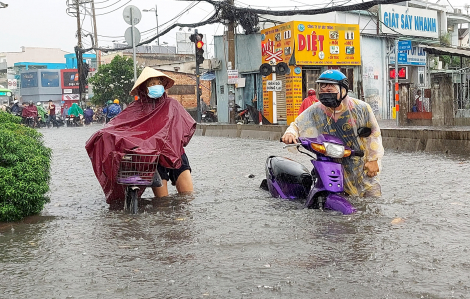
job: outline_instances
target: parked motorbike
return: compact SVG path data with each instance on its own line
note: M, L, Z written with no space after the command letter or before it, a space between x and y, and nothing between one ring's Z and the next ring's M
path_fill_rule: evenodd
M63 120L62 116L58 115L56 115L56 121L59 127L64 126L65 124L64 120Z
M235 104L235 108L237 109L235 119L236 123L240 123L247 124L250 122L250 113L248 107L242 110L237 110L242 107L238 106L240 105Z
M274 197L291 200L304 199L306 198L305 207L316 209L320 208L338 211L346 215L354 213L356 210L346 198L344 194L343 178L343 169L342 164L334 161L334 159L354 157L353 156L363 157L364 153L359 150L354 150L344 145L343 141L339 138L335 136L327 134L322 134L315 138L309 138L299 137L299 143L284 146L286 147L296 147L298 151L311 157L312 159L313 168L311 172L303 165L288 158L273 156L268 157L265 167L266 169L266 179L261 183L261 188L269 191ZM371 133L371 128L358 128L358 137L368 137ZM315 157L299 149L302 147L317 156Z
M209 109L205 111L204 111L201 116L201 121L204 122L217 122L216 110L214 109Z

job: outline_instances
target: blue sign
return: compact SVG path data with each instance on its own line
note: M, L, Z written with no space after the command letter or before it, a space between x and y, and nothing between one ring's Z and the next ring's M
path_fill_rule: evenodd
M409 40L405 40L407 41L398 41L398 50L401 51L405 51L412 50L412 42Z
M398 64L402 64L403 62L403 64L408 62L407 54L406 52L404 53L398 53Z

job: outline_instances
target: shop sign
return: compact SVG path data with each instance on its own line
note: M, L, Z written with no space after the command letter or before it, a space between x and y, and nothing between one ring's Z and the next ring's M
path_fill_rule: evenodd
M268 61L274 58L277 62L282 61L288 62L295 51L295 64L300 65L361 65L360 50L360 38L358 25L293 21L267 29L261 31L262 35L262 53L263 61Z
M78 80L79 78L77 69L69 69L65 70L61 70L62 80L62 88L78 88L79 86L79 82Z
M421 48L417 46L413 46L411 50L405 51L398 51L398 64L403 65L426 65L426 52ZM389 64L395 64L395 53L394 48L392 45L389 49L390 53L389 60Z
M238 82L238 70L227 70L228 79L227 84L237 84Z
M437 16L437 11L396 5L384 4L380 6L379 14L381 30L383 34L403 35L424 37L433 38L439 38Z
M8 83L8 89L13 90L17 89L17 80L15 79L7 79Z

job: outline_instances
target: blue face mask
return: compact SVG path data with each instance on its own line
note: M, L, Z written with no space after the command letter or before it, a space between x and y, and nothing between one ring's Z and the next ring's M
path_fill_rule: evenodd
M148 87L148 96L151 98L155 98L153 99L159 98L163 95L164 91L165 91L163 86L161 85L156 85Z

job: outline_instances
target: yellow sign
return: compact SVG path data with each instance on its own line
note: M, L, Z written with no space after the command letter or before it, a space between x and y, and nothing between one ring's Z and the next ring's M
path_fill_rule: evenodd
M336 65L361 65L359 25L347 24L321 23L294 21L270 28L261 31L262 35L262 64L271 61L277 63L282 61L289 64L304 65L317 65L321 66ZM292 54L296 58L293 62Z
M277 64L282 61L289 65L290 72L285 77L285 89L278 93L285 93L285 97L279 96L285 100L285 111L278 111L276 121L283 117L289 125L296 117L302 101L302 67L311 65L336 68L345 65L361 65L359 25L291 21L277 26L266 29L261 31L262 63ZM263 114L269 121L273 122L273 92L266 89L266 81L272 79L272 75L263 78Z

